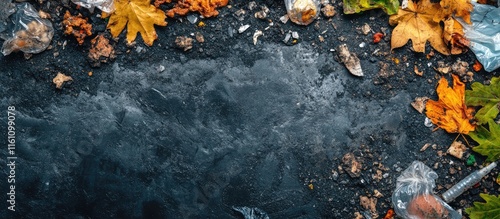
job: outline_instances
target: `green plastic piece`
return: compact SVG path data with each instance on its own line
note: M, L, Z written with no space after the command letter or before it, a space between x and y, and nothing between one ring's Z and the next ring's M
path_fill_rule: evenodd
M344 12L346 14L353 14L368 10L380 8L381 9L389 15L392 15L397 13L400 5L398 0L343 0Z
M472 154L471 153L466 162L466 164L469 166L471 166L475 164L476 162L475 156Z

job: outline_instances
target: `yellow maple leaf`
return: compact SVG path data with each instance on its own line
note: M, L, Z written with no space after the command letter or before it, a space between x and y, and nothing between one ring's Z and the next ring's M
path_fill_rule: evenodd
M391 15L389 21L390 25L397 25L392 32L391 43L391 49L402 47L411 39L414 51L419 52L425 52L425 46L427 41L429 41L431 46L436 50L442 54L449 55L449 50L444 42L442 38L443 29L438 22L434 21L434 17L441 13L442 8L439 3L433 3L429 0L419 0L418 3L411 0L408 0L408 4L407 8L398 10L398 14Z
M471 4L470 0L441 0L440 3L442 9L440 13L434 18L434 20L439 22L440 21L445 20L453 16L454 15L458 17L461 17L466 23L471 24L470 17L470 13L473 9L473 5Z
M139 31L146 45L151 46L154 40L158 38L155 30L154 25L165 26L167 25L165 13L154 6L150 4L150 0L114 0L116 10L111 15L107 27L110 30L113 37L117 37L127 25L127 42L130 43L134 41L137 35ZM109 17L109 14L103 13L103 18Z
M449 133L456 133L467 134L475 129L475 125L470 123L470 121L473 117L474 108L465 106L465 84L461 82L458 76L453 74L453 88L449 87L447 79L443 77L440 80L436 89L439 99L438 101L428 100L426 104L426 116L431 119L432 123L445 130Z

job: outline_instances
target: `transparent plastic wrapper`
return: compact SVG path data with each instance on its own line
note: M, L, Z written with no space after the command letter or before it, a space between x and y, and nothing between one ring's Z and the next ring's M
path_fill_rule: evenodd
M70 0L74 3L83 7L88 8L92 13L95 7L96 7L102 11L108 13L110 13L114 11L115 10L114 5L114 1L112 0Z
M464 30L465 36L470 42L469 48L475 53L476 57L483 66L486 71L490 72L500 67L500 8L488 5L474 3L474 8L471 14L471 18L472 26L460 20Z
M303 25L307 25L314 21L314 19L318 16L320 8L320 1L318 0L285 0L285 2L287 13L291 21L297 24Z
M397 179L396 188L392 195L392 200L395 211L397 215L403 218L408 219L462 219L461 215L443 201L437 196L432 193L435 186L435 181L438 177L437 173L420 161L414 161Z
M11 17L11 23L9 23L6 31L0 35L1 38L5 40L3 44L1 52L6 56L15 51L21 51L25 53L39 53L45 50L49 45L52 39L54 32L53 26L49 20L40 18L37 12L30 3L21 3L16 6L16 12Z

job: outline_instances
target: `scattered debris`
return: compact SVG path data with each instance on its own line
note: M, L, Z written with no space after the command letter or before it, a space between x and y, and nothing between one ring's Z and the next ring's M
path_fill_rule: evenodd
M55 84L57 89L62 89L64 82L70 81L74 80L71 78L73 77L67 76L64 74L59 72L53 79L53 83Z
M195 24L198 20L198 17L196 15L192 14L188 15L186 18L191 24Z
M285 38L283 40L284 43L287 44L291 37L292 35L290 30L285 36Z
M469 166L471 166L475 164L476 162L475 156L472 154L470 154L467 159L466 164Z
M373 193L374 193L373 196L377 198L379 198L383 197L383 195L379 190L375 189Z
M436 71L442 74L449 74L447 73L451 72L451 67L447 64L446 64L442 61L438 61L437 63L438 67L433 69L437 70Z
M280 21L284 24L286 24L288 22L289 18L290 17L286 14L287 15L282 15L284 16L280 17Z
M361 29L360 27L362 33L365 35L367 35L372 31L370 25L366 23L362 26L361 25Z
M351 74L355 75L356 76L363 76L363 73L361 67L359 58L355 54L350 52L346 44L342 44L338 46L337 51L338 49L340 59L344 64Z
M177 47L186 51L191 49L193 45L193 39L189 37L181 36L177 36L179 37L176 37L175 43Z
M92 39L91 42L91 48L90 48L88 56L91 61L92 66L95 67L99 67L101 62L104 63L108 62L108 60L113 60L116 56L115 51L111 45L110 44L108 39L101 34Z
M377 44L378 43L384 38L384 34L379 32L378 32L374 34L373 37L373 43Z
M377 202L377 198L374 197L370 198L366 197L368 196L360 196L360 204L365 210L369 210L372 218L378 218L379 215L378 214L376 207Z
M325 4L327 5L324 5L322 9L321 10L321 11L325 17L329 18L334 16L336 14L335 7L330 4Z
M260 19L264 19L262 20L266 19L269 12L269 8L265 6L262 6L260 11L256 12L254 15L254 17Z
M380 69L376 77L374 77L373 82L376 85L382 84L387 82L388 78L394 75L395 73L393 69L391 69L388 63L380 62L379 61Z
M359 212L355 212L354 215L354 219L364 219L363 215Z
M308 183L308 188L311 190L315 189L314 188L314 186L311 182L309 185Z
M196 32L195 37L197 41L197 42L202 43L205 41L204 37L200 32Z
M205 0L177 0L176 3L172 9L166 11L166 15L172 18L176 15L183 16L190 12L199 12L202 16L206 18L218 16L219 12L215 8L227 6L229 0L209 0L211 1ZM160 4L167 3L171 3L173 0L155 0L154 5L158 8Z
M355 178L360 176L361 175L362 165L358 158L352 153L348 153L344 155L342 159L342 168L348 173L350 177Z
M427 148L431 146L431 144L429 143L428 143L424 144L424 145L420 150L420 152L422 152L426 150Z
M79 45L81 45L84 43L84 39L88 36L92 35L91 29L92 31L92 25L87 23L88 18L82 18L84 17L80 14L76 15L77 16L72 16L69 11L66 11L63 22L62 23L65 29L64 34L69 35L74 35Z
M314 20L318 15L319 10L318 9L320 2L316 0L285 0L286 10L287 8L287 13L289 17L292 21L293 22L300 25L307 25L314 21Z
M417 66L418 65L414 65L414 73L419 76L423 76L423 74L424 72L419 70Z
M295 39L299 39L299 35L298 32L294 31L290 34L292 34L292 38Z
M253 44L256 45L257 43L258 37L262 36L263 34L264 33L260 30L256 30L253 36Z
M426 97L416 97L414 101L411 103L412 107L418 111L419 113L423 113L425 109L425 107L426 101L430 98Z
M248 23L247 25L243 25L238 28L238 33L240 33L240 34L246 31L250 26Z
M463 155L466 151L467 149L465 145L460 141L454 141L450 146L447 151L447 153L459 159L462 159Z

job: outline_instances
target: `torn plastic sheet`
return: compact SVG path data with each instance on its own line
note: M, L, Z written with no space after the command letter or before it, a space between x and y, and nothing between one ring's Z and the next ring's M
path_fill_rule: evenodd
M49 20L41 18L38 13L31 4L25 2L16 5L16 12L11 17L10 24L9 22L7 28L0 36L4 41L1 51L3 55L7 55L15 51L21 51L25 53L39 53L45 50L49 45L52 39L54 32L53 26Z
M92 13L95 7L96 7L102 11L108 13L110 13L114 11L115 10L114 5L114 1L112 0L70 0L74 3L83 7L88 8Z
M477 59L483 66L486 71L490 72L500 67L500 8L488 5L474 3L474 8L471 14L471 19L472 25L467 24L458 18L464 29L465 37L471 42L469 47L475 54Z
M395 212L399 216L406 219L413 219L417 218L421 219L428 218L438 218L461 219L461 215L437 196L432 193L435 186L435 181L438 177L437 173L420 161L414 161L397 179L396 188L392 195L392 201Z
M242 207L233 207L234 210L239 212L243 215L245 219L269 219L269 216L265 212L258 208Z

